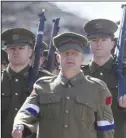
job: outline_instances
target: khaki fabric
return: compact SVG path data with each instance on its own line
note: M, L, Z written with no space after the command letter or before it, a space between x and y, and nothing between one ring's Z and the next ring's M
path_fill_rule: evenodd
M3 70L2 76L1 87L2 85L1 93L2 91L1 102L2 106L1 106L2 126L2 138L11 138L11 135L13 123L14 118L20 108L26 99L29 95L30 94L27 90L29 78L28 77L31 68L28 66L21 71L22 72L17 73L13 71L10 67L9 65L8 67L4 72ZM52 73L49 73L44 70L39 72L39 77L44 76L48 76Z
M18 124L23 124L31 130L31 134L24 130L24 136L32 135L34 124L39 123L39 128L37 131L37 138L45 138L43 137L51 138L113 138L114 131L113 128L106 130L101 130L107 126L103 122L107 122L111 126L113 126L113 117L111 109L111 102L108 104L106 104L106 98L109 97L111 98L111 95L105 83L99 79L93 78L89 76L84 76L83 71L73 78L68 80L64 75L60 72L58 76L40 78L34 85L34 89L31 94L27 99L17 114L14 121L14 127Z
M82 68L85 75L87 75L87 74L93 77L99 78L100 79L104 81L107 85L111 93L113 98L112 107L113 114L115 122L115 134L114 138L126 138L126 112L119 109L117 100L118 92L118 81L116 73L114 71L115 67L114 69L114 61L112 57L102 66L98 66L95 62L90 62L90 64ZM124 70L126 74L126 67Z

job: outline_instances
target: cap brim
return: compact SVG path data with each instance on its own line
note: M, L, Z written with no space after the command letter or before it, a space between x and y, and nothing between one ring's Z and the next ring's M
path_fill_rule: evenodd
M101 38L107 38L111 37L111 35L105 34L93 34L95 35L91 35L87 36L89 40L90 39Z
M30 43L12 43L14 44L9 44L5 45L6 48L10 47L14 47L17 46L15 47L25 46L29 44Z
M83 52L83 50L80 45L79 45L75 43L70 43L72 44L68 43L66 44L65 44L59 47L58 50L60 52L67 51L65 50L73 49L79 52Z

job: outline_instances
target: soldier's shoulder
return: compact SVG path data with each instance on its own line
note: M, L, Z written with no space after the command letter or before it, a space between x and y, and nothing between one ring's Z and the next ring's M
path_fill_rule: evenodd
M89 64L85 65L81 65L81 70L84 72L89 72Z
M89 64L85 65L81 65L81 69L89 69Z
M53 81L57 76L55 75L51 76L44 76L39 78L36 82L37 83L49 83Z
M97 78L87 75L85 77L88 82L96 84L103 87L104 88L108 87L107 86L105 82Z
M41 69L43 70L39 70L39 75L40 77L47 76L54 76L54 74L53 74L47 70L45 69Z
M50 84L54 79L55 81L56 76L46 76L39 78L34 84L34 88L40 90L47 90L45 91L50 90Z
M103 81L97 78L89 76L88 74L86 77L86 79L91 83L93 83L93 85L95 89L96 91L97 89L96 93L97 91L97 97L99 97L101 99L107 98L107 97L111 96L111 94L108 88L106 83ZM94 85L95 85L96 86L94 86Z

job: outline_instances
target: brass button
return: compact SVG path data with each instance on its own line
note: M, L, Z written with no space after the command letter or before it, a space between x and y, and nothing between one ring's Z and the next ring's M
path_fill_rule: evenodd
M49 103L51 103L51 100L49 100Z
M70 112L67 110L64 112L67 114Z
M102 76L103 74L101 71L100 75Z
M67 123L66 125L64 125L65 128L69 128L68 127Z
M70 97L67 96L66 99L69 100L70 100Z
M4 93L1 94L4 95Z
M68 85L69 89L71 86L72 85Z
M15 108L15 111L19 110L17 109L19 108Z
M15 93L15 95L18 95L18 93Z
M18 82L18 79L15 79L16 82Z

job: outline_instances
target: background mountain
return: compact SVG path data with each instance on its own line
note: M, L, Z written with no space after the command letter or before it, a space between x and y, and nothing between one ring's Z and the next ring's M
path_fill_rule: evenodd
M46 18L45 27L44 38L43 38L46 43L49 43L50 36L51 32L52 24L52 19L59 17L60 19L60 28L59 33L69 31L75 32L84 35L83 26L88 20L83 18L81 18L71 13L65 12L60 9L55 5L53 3L45 2L29 2L21 1L23 2L6 1L2 1L1 4L1 15L2 21L1 19L2 28L2 32L10 28L21 27L29 29L35 33L37 32L38 20L39 20L38 15L38 13L40 13L42 9L45 9L45 14ZM88 53L88 50L87 51Z
M59 17L60 19L60 32L71 31L79 33L84 34L83 29L83 24L88 21L85 19L83 19L73 14L65 12L60 9L55 5L51 3L47 2L8 2L4 1L6 2L2 2L2 10L1 8L2 14L2 32L8 28L21 27L27 28L31 30L32 30L35 34L37 30L38 18L38 13L43 9L45 9L46 22L45 29L45 36L50 36L51 27L52 23L52 19L55 18Z

